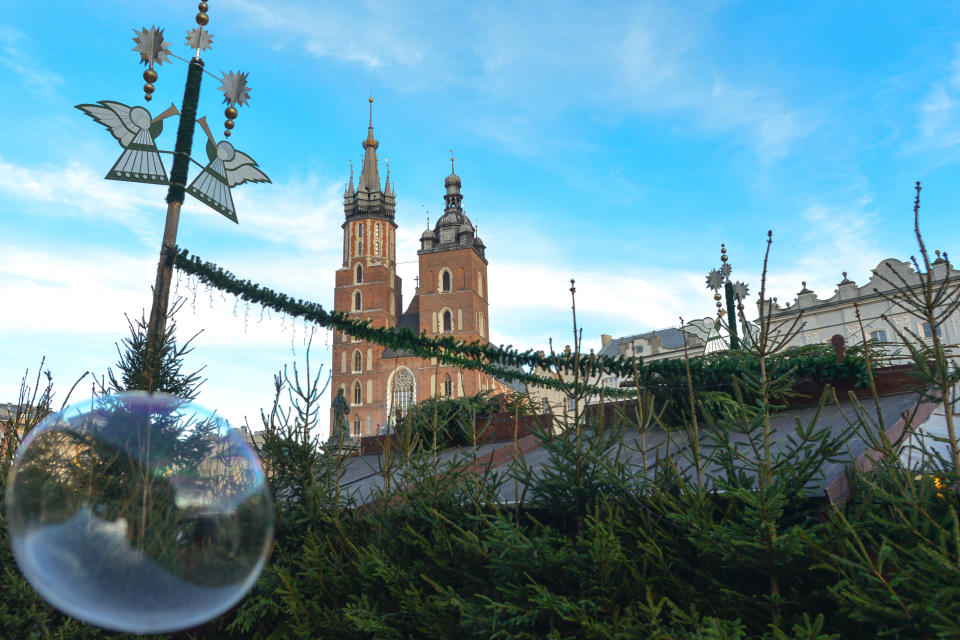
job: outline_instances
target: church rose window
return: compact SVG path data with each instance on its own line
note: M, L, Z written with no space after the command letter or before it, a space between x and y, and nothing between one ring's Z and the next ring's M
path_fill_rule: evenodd
M397 370L393 377L392 404L392 413L394 417L405 416L413 403L414 387L414 380L412 375L407 368L402 368Z

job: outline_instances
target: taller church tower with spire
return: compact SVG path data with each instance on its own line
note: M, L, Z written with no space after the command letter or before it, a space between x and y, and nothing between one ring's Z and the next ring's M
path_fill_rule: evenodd
M370 117L361 172L355 188L352 167L344 195L343 259L335 277L334 309L382 328L404 327L429 337L451 336L464 342L488 341L489 331L486 248L462 207L461 178L456 175L451 157L451 174L445 178L445 210L435 226L422 232L419 252L419 286L403 312L402 280L396 275L396 193L390 182L389 167L383 187L380 182L377 152L379 145L373 134L372 101L370 97ZM423 360L410 353L382 347L334 331L331 394L342 391L350 407L350 435L358 437L383 433L416 403L436 395L458 397L485 391L510 391L511 387L487 374L440 365L436 360Z

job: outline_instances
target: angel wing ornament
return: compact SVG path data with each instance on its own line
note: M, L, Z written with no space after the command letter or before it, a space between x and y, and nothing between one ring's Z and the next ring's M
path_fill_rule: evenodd
M123 153L105 177L107 179L165 185L170 184L154 140L161 134L164 118L180 114L174 105L155 118L151 118L150 111L140 106L131 107L115 101L99 101L98 104L81 104L76 107L102 125L113 135L124 149Z
M247 155L235 149L231 143L225 140L216 143L206 122L206 118L202 117L197 121L208 135L208 142L206 146L209 162L200 174L191 182L186 191L202 202L236 223L238 222L230 189L246 182L270 182L269 178L259 169L257 163Z

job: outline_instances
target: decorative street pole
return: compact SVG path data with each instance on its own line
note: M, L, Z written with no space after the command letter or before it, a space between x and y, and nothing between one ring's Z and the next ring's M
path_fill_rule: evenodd
M741 315L744 309L743 300L748 296L748 286L741 281L733 282L730 278L732 268L728 262L727 250L722 242L721 247L721 267L711 270L706 277L707 288L713 289L717 310L717 321L721 320L723 313L723 305L720 300L726 297L726 306L730 349L735 350L740 348L740 342L738 337L736 317L734 309L734 299L736 298L737 308ZM725 296L720 296L720 288L724 289Z
M207 2L200 2L195 20L198 27L187 32L186 45L196 53L188 63L187 79L180 111L173 105L154 119L145 107L132 107L113 101L76 105L79 109L107 128L125 150L105 178L109 179L167 185L167 212L148 328L148 350L159 348L165 331L168 314L169 292L176 253L176 241L181 207L187 192L237 224L237 220L230 189L245 182L271 182L251 158L238 151L226 139L216 142L204 117L196 119L203 73L222 81L219 88L224 94L225 111L224 138L229 138L238 114L236 107L248 104L250 88L247 83L248 73L225 72L220 78L205 71L200 52L212 48L212 34L203 28L209 23ZM149 67L143 72L145 101L151 102L158 74L154 68L172 57L187 61L170 52L162 29L152 27L135 31L133 51L139 52L141 63ZM174 115L180 116L174 152L157 150L155 141L162 130L163 120ZM194 130L198 121L207 136L206 152L209 162L204 166L191 157ZM168 180L159 153L173 153L173 162ZM201 172L187 187L188 168L191 161L203 168Z

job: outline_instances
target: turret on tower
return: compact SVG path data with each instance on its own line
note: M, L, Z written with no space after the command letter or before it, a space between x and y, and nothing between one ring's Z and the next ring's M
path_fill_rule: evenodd
M351 165L351 178L344 197L344 209L347 219L372 216L392 221L395 215L396 199L395 185L391 186L389 179L389 171L386 185L381 189L377 151L380 143L375 139L372 119L373 97L368 101L370 110L367 137L362 143L364 156L357 188L353 189L353 174Z
M476 236L475 228L462 208L461 178L455 173L454 159L451 157L451 174L445 178L444 212L432 230L428 228L421 236L421 248L418 252L420 265L420 329L430 335L451 334L465 342L486 341L488 336L487 299L485 287L487 266L484 243Z

